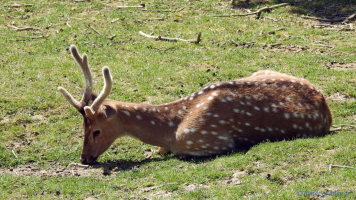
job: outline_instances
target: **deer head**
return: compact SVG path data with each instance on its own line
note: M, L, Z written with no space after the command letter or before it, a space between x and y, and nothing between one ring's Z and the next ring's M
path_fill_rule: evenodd
M110 142L106 142L113 131L118 131L112 125L117 113L115 105L110 104L110 100L105 100L111 92L112 86L112 80L109 69L108 67L103 67L102 71L104 79L104 85L103 89L99 95L92 92L92 78L88 63L87 55L80 56L75 45L71 45L70 49L73 56L83 71L85 82L85 90L78 89L79 91L83 95L80 101L75 100L69 92L60 86L58 89L72 106L73 105L82 115L84 119L83 125L84 129L84 143L81 158L81 163L89 163L95 161L99 155L109 148L114 139ZM89 105L90 101L94 102L90 105ZM105 137L105 143L103 141Z

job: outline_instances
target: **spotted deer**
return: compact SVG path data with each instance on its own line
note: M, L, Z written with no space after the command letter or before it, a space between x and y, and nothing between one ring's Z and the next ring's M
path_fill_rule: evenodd
M83 71L85 82L85 90L79 89L82 94L80 101L75 100L69 92L60 86L59 90L64 96L82 115L84 119L84 142L80 161L85 164L94 162L102 153L108 149L115 139L124 136L130 136L148 144L159 146L158 153L164 154L170 152L179 157L194 156L207 156L221 154L259 143L263 141L273 141L303 137L310 137L322 135L328 133L332 120L331 113L323 95L307 80L267 70L255 72L252 76L232 81L218 82L179 100L161 105L148 105L122 102L106 99L112 90L112 79L108 67L103 67L104 85L103 89L99 95L92 91L92 78L88 63L87 55L80 56L76 47L72 45L70 49L73 56Z

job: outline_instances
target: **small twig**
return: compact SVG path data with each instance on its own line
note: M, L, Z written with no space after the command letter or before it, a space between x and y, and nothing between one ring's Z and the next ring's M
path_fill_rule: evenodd
M328 47L334 49L335 47L328 45L320 44L316 43L312 43L311 45L315 45L319 46Z
M135 22L149 21L164 21L164 18L146 18L148 19L139 20L135 20Z
M32 27L27 27L21 28L14 26L10 25L6 25L9 27L15 29L15 31L21 31L34 30L34 28Z
M331 174L332 172L332 168L343 168L356 169L356 168L348 166L334 165L330 164L329 166L329 170Z
M115 34L111 36L106 37L109 39L112 40L116 37L116 34Z
M142 191L145 192L149 192L149 191L157 189L164 186L177 184L179 183L166 183L168 184L163 184L158 186L154 186L147 188L143 188Z
M120 18L117 18L113 20L110 22L113 23L120 20Z
M175 10L151 10L145 9L141 11L144 11L159 12L178 12L184 10L184 7L180 7L182 8L179 8Z
M199 44L199 43L201 40L201 32L198 33L197 39L191 40L187 40L179 38L171 38L159 36L147 35L149 34L144 33L141 31L139 31L139 34L146 37L153 39L160 40L176 42L178 41L194 43Z
M333 126L337 128L334 129L332 129L328 132L338 132L344 130L345 128L348 129L356 129L356 126L354 125L340 124L341 125L337 125Z
M145 8L145 4L143 3L138 6L117 6L118 9L131 8Z
M78 167L88 168L89 166L90 165L85 165L77 163L70 163L67 167L75 166Z
M67 21L66 24L68 27L71 27L69 23Z
M98 34L102 36L102 34L101 33L91 26L90 27L91 29Z
M215 15L212 17L227 17L242 16L257 15L256 18L259 19L261 14L263 11L267 11L275 8L290 5L287 3L281 3L283 4L279 4L272 6L267 6L257 10L256 12L252 12L244 14L238 14L222 15Z
M12 149L12 154L17 158L18 158L14 151Z

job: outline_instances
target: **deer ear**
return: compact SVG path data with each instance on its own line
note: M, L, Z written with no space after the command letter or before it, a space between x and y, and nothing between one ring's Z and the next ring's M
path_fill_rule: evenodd
M98 97L98 94L94 92L91 92L91 95L90 100L93 101ZM84 89L77 87L76 86L77 91L82 95L84 94Z
M115 118L116 115L117 117L117 112L116 108L115 108L111 106L105 105L107 106L103 106L103 112L106 116L108 121L109 121Z

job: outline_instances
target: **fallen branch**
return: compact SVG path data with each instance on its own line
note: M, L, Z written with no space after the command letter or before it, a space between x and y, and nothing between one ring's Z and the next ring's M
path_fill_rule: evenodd
M301 18L308 19L309 19L325 22L332 22L330 23L337 22L342 22L346 20L348 18L344 18L330 19L321 18L306 16L301 16Z
M179 38L171 38L159 36L147 35L149 34L144 33L141 31L139 31L139 34L146 37L153 39L160 40L175 42L179 41L186 42L194 43L199 44L199 43L201 40L201 32L198 33L197 39L192 40L188 40Z
M343 21L342 23L346 23L352 20L356 17L356 13L354 14L353 14Z
M262 12L264 11L268 11L275 8L290 5L287 3L281 3L283 4L279 4L272 6L267 6L257 10L258 11L244 14L238 14L222 15L215 15L212 17L226 17L243 16L256 15L256 18L259 19Z
M78 167L88 168L89 166L90 165L85 165L77 163L70 163L67 167L75 166Z
M356 169L356 168L348 166L334 165L330 164L329 166L329 170L331 174L332 172L332 168L343 168Z
M138 6L117 6L118 9L131 8L145 8L145 4L143 3Z

